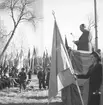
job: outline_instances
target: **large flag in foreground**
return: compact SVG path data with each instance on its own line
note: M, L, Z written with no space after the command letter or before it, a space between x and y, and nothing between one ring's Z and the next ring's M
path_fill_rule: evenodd
M80 74L86 74L88 72L89 68L92 64L92 61L90 53L92 52L88 51L80 51L72 50L70 53L73 67L75 70L75 72L78 72ZM84 105L87 105L88 101L88 97L89 87L89 79L78 79L78 83L81 88L82 86L82 89L81 90L84 103ZM77 99L76 95L74 94L78 94L74 92L76 92L76 88L71 90L75 90L71 92L72 96L75 97L74 100ZM72 103L72 105L76 105L74 104ZM71 88L73 88L72 86Z
M56 21L55 21L54 25L53 40L52 47L52 51L51 66L50 76L49 87L49 97L47 98L51 99L57 95L58 91L59 91L65 87L69 85L75 81L73 75L72 75L74 72L72 68L71 62L69 57L67 54L66 49L65 47L59 31Z
M68 50L72 64L73 68L75 71L76 72L80 74L86 74L88 72L89 68L92 64L92 61L90 53L92 52L86 51L82 51L78 50L80 51L69 49L71 50ZM75 85L73 84L74 85L69 85L69 86L63 89L62 93L62 97L63 103L65 103L67 105L81 105L81 103L78 93L78 91ZM89 79L78 79L78 83L80 87L84 103L84 105L87 105L88 101L89 85ZM101 98L103 101L103 94ZM101 89L103 89L102 87ZM101 105L103 105L102 103ZM103 88L103 85L102 86ZM101 91L102 93L102 90Z
M86 74L88 71L91 64L92 66L92 61L90 53L92 52L88 51L82 51L78 50L80 51L72 50L70 51L72 52L70 52L72 64L74 69L80 73L82 73Z

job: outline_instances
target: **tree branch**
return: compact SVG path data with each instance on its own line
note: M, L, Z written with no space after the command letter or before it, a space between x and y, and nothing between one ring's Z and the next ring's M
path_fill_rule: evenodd
M7 34L6 34L0 33L1 34L3 35L1 36L0 37L1 38L3 38L8 36L13 32L11 31Z
M14 13L13 8L11 8L10 11L11 11L11 15L14 25L15 28L16 22L14 18L14 14L13 11Z
M15 0L13 6L11 7L15 8L16 4L20 1L19 0Z

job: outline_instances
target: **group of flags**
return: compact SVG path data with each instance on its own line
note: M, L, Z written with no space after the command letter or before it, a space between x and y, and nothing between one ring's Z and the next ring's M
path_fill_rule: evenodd
M45 52L44 50L43 57L43 62L42 62L44 70L48 67L52 66L51 65L51 56L48 55L48 53L47 48Z
M28 66L29 69L30 65L31 67L33 63L33 59L35 59L36 55L35 46L33 50L32 56L31 57L31 53L29 48L27 57L24 57L24 53L22 48L19 53L17 50L15 57L13 54L14 53L12 53L8 55L5 53L0 61L0 66L1 64L4 68L4 66L7 67L5 66L13 67L14 65L14 67L19 69L25 66L25 65Z

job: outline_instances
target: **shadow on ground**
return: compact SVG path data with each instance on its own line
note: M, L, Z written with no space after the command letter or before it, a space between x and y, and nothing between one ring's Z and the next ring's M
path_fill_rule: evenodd
M26 99L38 99L36 100L40 99L38 100L43 99L47 99L49 97L45 96L44 97L40 96L36 97L37 96L33 96L31 97L26 97Z
M0 105L48 105L47 103L14 103L2 104L0 102ZM53 102L51 103L48 104L50 105L65 105L61 102Z

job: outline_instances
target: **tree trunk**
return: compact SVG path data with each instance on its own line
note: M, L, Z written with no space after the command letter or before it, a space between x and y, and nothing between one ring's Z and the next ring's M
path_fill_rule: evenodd
M7 48L8 47L11 40L14 35L15 31L17 27L17 24L14 28L14 30L13 30L11 35L4 48L0 56L0 61Z

